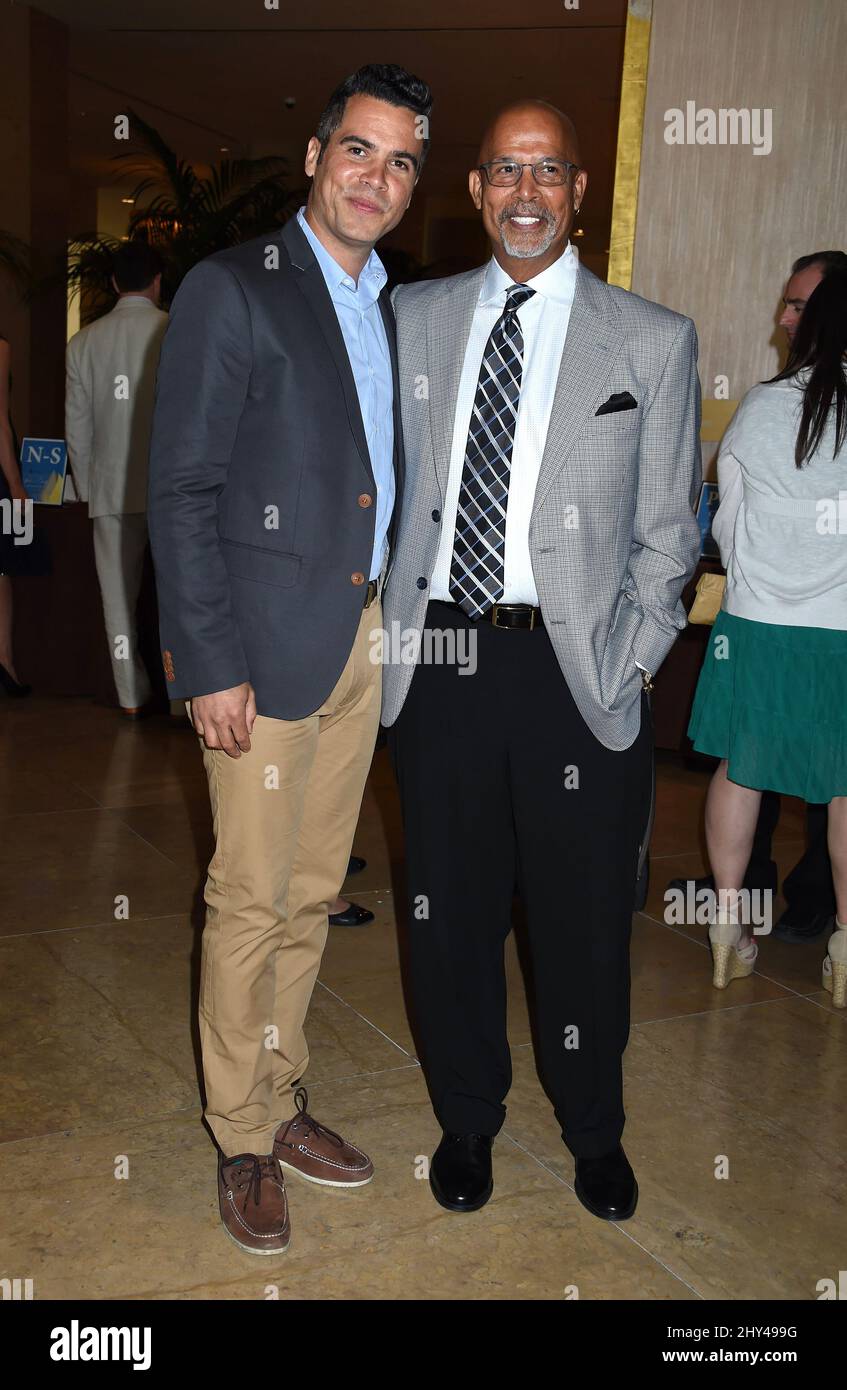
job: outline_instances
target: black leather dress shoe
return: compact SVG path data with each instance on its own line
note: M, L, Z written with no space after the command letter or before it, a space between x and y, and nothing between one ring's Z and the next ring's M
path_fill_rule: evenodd
M786 909L772 929L772 936L787 943L796 944L811 941L827 933L831 934L835 925L834 914L802 914Z
M708 875L690 880L693 884L693 892L695 893L706 890L713 891L715 886L713 875ZM674 878L668 882L666 891L676 891L686 893L689 881L682 878Z
M638 1196L637 1182L622 1147L618 1145L611 1153L596 1158L577 1158L575 1168L575 1192L582 1204L594 1215L602 1219L614 1221L624 1220L632 1216L636 1208Z
M344 912L327 915L330 926L362 926L375 920L375 916L373 912L350 901L348 908Z
M367 862L364 858L351 855L349 858L347 876L353 875L363 871L366 866Z
M493 1190L492 1162L491 1155L493 1136L477 1135L462 1135L445 1132L432 1160L430 1167L430 1185L434 1196L441 1206L454 1212L479 1210L489 1199Z
M32 691L31 685L25 684L16 680L4 666L0 665L0 688L5 694L11 698L23 698L30 695Z

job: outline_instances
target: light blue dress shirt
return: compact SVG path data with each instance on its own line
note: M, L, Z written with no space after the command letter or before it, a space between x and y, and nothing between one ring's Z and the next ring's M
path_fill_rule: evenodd
M297 212L297 219L318 261L338 318L356 387L377 491L374 544L369 579L376 579L381 571L387 545L387 534L395 501L393 395L391 360L386 332L377 300L387 280L387 272L373 249L356 283L328 252L305 220L305 207Z

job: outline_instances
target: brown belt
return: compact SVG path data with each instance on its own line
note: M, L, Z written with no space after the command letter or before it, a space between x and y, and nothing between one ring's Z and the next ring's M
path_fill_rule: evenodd
M378 580L369 580L367 587L364 608L367 609L372 605L378 594Z

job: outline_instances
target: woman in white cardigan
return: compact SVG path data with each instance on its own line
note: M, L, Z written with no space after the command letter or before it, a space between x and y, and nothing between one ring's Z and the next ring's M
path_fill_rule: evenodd
M721 759L707 793L706 839L717 892L717 911L710 929L716 988L752 972L758 952L742 890L763 789L828 804L828 838L836 897L836 924L824 963L823 982L837 1007L847 1006L847 447L847 379L844 368L847 345L847 272L831 271L811 295L797 330L786 369L774 379L755 387L744 397L724 437L718 460L719 504L712 527L728 575L723 605L714 626L698 685L688 732L697 750Z

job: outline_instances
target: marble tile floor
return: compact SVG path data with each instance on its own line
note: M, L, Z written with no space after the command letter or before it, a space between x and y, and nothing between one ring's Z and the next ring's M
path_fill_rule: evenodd
M359 1193L321 1189L289 1177L293 1240L285 1256L259 1261L235 1249L218 1226L214 1150L200 1122L194 1015L203 871L211 837L202 763L189 726L162 715L130 726L90 702L33 700L3 706L0 739L0 1182L26 1199L7 1203L0 1229L0 1276L33 1278L36 1299L441 1299L814 1300L817 1281L847 1267L845 1140L846 1016L834 1010L819 981L825 939L800 948L761 938L757 973L720 994L712 989L705 928L665 925L663 895L668 878L703 873L702 810L708 774L667 756L660 757L650 896L633 925L632 1034L626 1057L627 1150L638 1175L641 1199L634 1219L618 1226L591 1218L573 1195L573 1165L536 1074L523 978L513 936L507 946L513 1077L506 1123L495 1145L495 1196L479 1214L457 1217L437 1207L421 1174L438 1138L404 1005L395 917L403 844L392 775L384 750L375 755L354 848L369 864L345 889L377 915L368 929L332 929L310 1015L310 1094L313 1112L374 1155L377 1179ZM784 874L802 853L803 807L785 799L774 852Z

